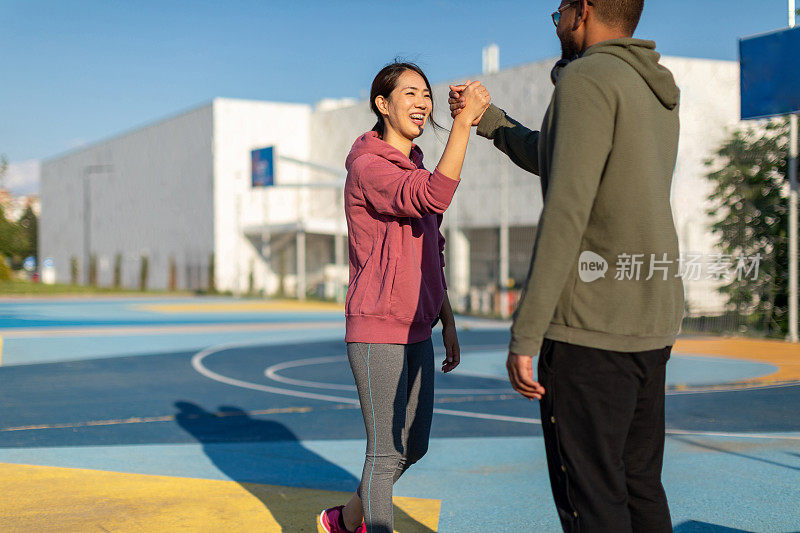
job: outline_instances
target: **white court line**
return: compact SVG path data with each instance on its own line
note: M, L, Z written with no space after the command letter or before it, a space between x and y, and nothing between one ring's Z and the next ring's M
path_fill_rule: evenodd
M240 342L236 343L228 343L209 348L195 354L192 359L192 365L197 372L213 380L235 386L277 394L285 395L331 402L352 404L359 405L358 399L296 391L243 381L218 374L206 368L202 363L203 359L212 354L235 348L253 346L259 345L251 342Z
M754 385L746 383L738 383L727 385L724 383L717 385L688 385L686 389L669 389L665 391L666 396L672 396L696 394L703 394L746 391L752 391L792 387L800 385L798 382L785 382L781 383ZM503 351L507 350L507 345L484 345L482 346L472 346L467 349L470 351L489 351L494 350ZM464 375L498 380L506 382L507 378L474 372L460 371L459 374ZM685 353L674 353L672 357L691 358L697 358L697 355ZM712 356L715 358L724 359L728 361L740 361L735 359L730 359L723 356ZM437 355L443 354L444 350L436 350ZM707 356L699 356L704 358Z
M717 432L691 431L675 429L669 429L665 431L667 435L705 436L710 437L724 437L741 438L764 439L768 439L779 440L783 439L788 440L800 440L800 434L775 434L753 433L739 433Z
M208 369L201 362L210 355L230 349L235 348L260 345L258 343L246 342L239 342L220 345L206 349L194 355L192 359L192 367L201 374L213 380L235 386L272 393L338 403L344 403L357 405L361 403L356 399L352 398L297 391L253 383L221 375ZM505 416L456 410L434 408L434 413L456 416L491 420L533 424L541 424L540 419Z
M359 405L359 400L352 398L319 394L280 388L248 382L224 376L207 369L202 362L206 357L216 353L235 348L259 346L260 342L244 341L235 343L228 343L211 347L195 354L192 359L192 367L201 374L213 380L235 386L277 394L345 404ZM737 438L753 438L775 440L800 440L800 435L764 434L723 432L692 431L676 429L670 429L665 431L668 435L711 436ZM433 413L470 418L530 424L542 424L540 419L499 415L435 408Z
M753 385L746 383L739 383L728 385L724 383L717 385L688 385L686 389L669 389L664 393L668 396L674 396L696 394L703 394L746 391L753 391L791 387L800 385L797 381L780 383ZM507 351L508 345L478 345L468 347L468 351ZM463 371L459 371L460 376L461 375L491 379L507 382L507 378L474 372ZM672 357L689 358L694 359L698 357L706 358L706 356L699 356L695 354L681 353L675 352ZM740 360L726 358L725 356L712 356L712 358L724 359L728 361L738 361ZM442 355L445 350L438 349L434 352L438 355Z
M279 371L290 368L338 362L346 362L348 358L341 356L330 356L288 361L270 366L265 371L266 377L274 381L285 383L291 385L314 388L338 390L356 392L357 388L353 385L347 385L296 379L284 377L278 374ZM435 393L442 394L460 394L473 395L507 393L514 391L510 386L502 389L459 389L437 388Z
M730 392L737 392L752 391L793 387L797 387L800 383L798 382L789 382L785 383L780 383L760 385L750 385L745 383L727 386L721 385L722 388L701 388L685 390L679 390L675 389L666 391L666 396L672 396L696 394L704 394Z
M531 424L542 424L540 419L521 417L516 417L501 415L488 414L446 409L435 408L433 412L437 413L465 417L501 421Z
M265 372L266 377L274 381L293 385L297 385L307 387L322 388L346 391L357 391L355 386L339 384L312 382L314 381L297 380L280 376L277 372L284 369L308 365L341 362L346 359L341 356L335 356L312 358L289 361L273 365L267 368Z

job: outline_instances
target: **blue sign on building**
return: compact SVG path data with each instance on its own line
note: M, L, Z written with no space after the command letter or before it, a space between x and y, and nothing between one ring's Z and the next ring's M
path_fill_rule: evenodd
M252 171L252 187L261 187L274 185L275 175L275 152L274 147L267 147L251 151Z
M743 120L795 113L800 111L800 27L767 33L752 37L740 39L741 95L741 116Z

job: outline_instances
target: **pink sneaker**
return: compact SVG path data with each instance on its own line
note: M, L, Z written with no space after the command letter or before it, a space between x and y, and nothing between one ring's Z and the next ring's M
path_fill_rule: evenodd
M323 510L319 517L319 522L323 530L327 533L352 533L345 528L343 520L342 513L344 506L341 505L333 508ZM363 522L353 533L366 533L366 527Z

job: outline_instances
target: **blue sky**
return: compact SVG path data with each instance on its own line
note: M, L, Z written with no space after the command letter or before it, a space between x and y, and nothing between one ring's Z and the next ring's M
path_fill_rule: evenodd
M481 69L481 48L492 41L499 44L501 68L557 55L560 49L549 16L560 0L506 0L352 1L188 0L74 1L0 0L0 16L5 22L0 38L3 60L0 66L0 150L13 162L44 158L203 103L217 96L311 103L326 97L363 97L377 69L397 55L419 62L433 81L473 75ZM637 36L656 40L662 54L737 60L737 38L786 26L787 0L648 0Z

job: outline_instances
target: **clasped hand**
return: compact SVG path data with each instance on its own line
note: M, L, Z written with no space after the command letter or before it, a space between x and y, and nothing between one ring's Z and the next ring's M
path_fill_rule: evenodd
M454 120L460 115L460 119L468 122L472 127L477 125L491 102L491 97L485 86L479 81L471 82L469 79L464 85L450 85L449 100L451 115Z

